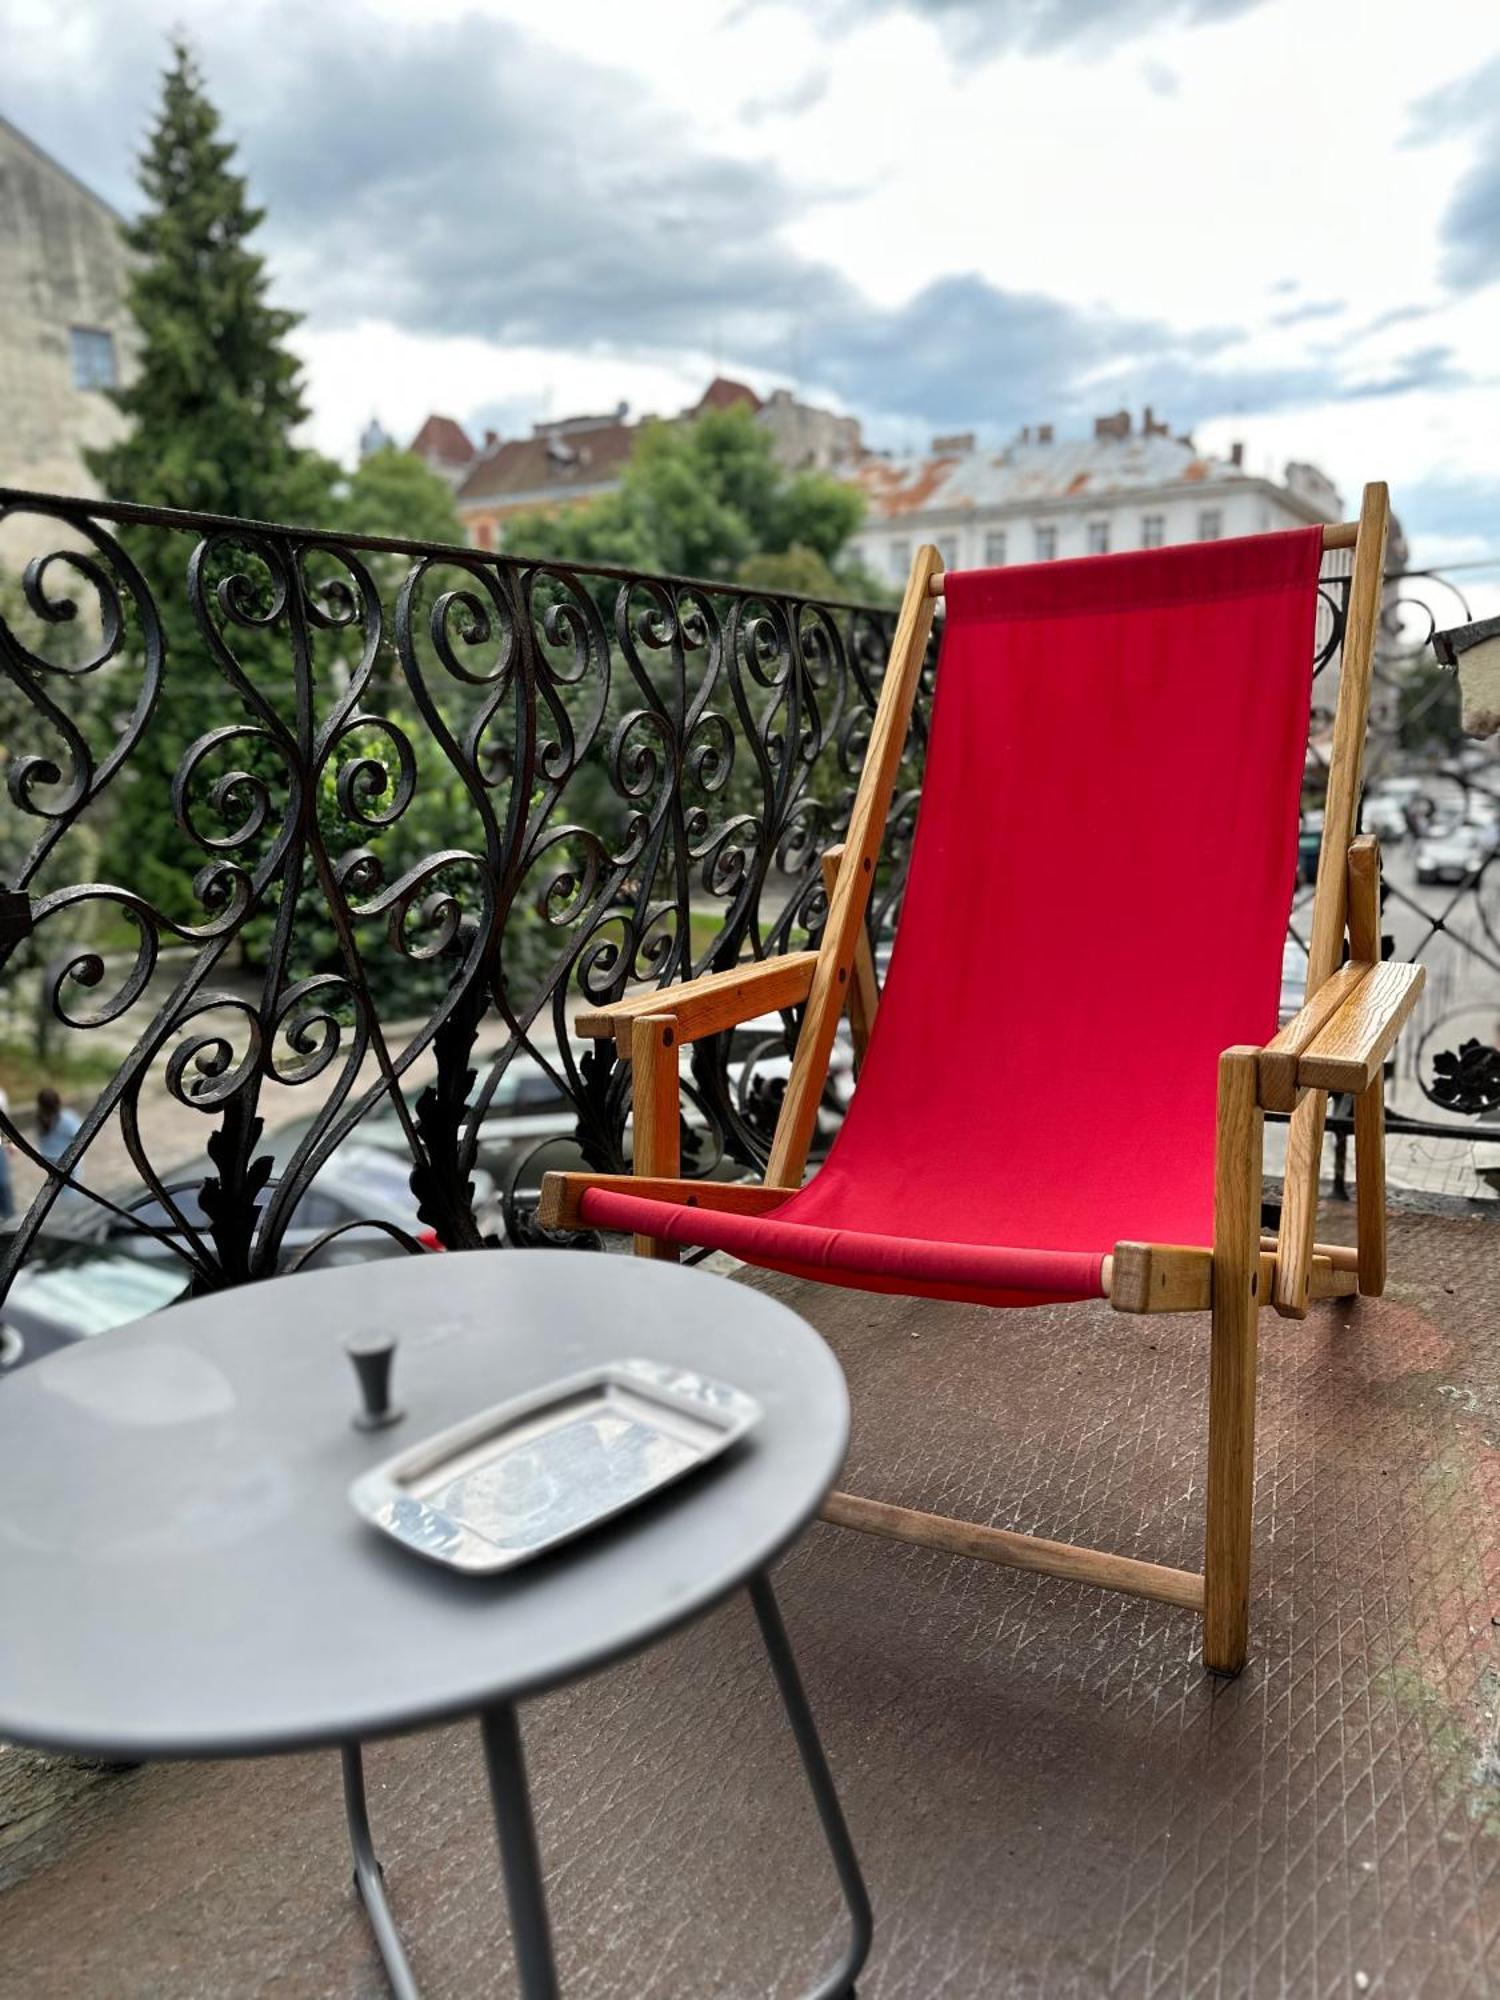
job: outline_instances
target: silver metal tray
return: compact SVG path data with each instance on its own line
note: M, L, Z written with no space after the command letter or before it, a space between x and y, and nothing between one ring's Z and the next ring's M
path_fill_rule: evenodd
M643 1359L629 1359L590 1370L502 1403L390 1458L352 1483L349 1498L360 1514L410 1549L452 1568L475 1573L500 1572L563 1543L630 1507L725 1451L759 1421L761 1406L748 1394L694 1372Z

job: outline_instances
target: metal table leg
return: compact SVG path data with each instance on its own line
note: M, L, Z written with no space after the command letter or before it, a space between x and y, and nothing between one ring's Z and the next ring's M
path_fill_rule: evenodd
M501 1703L481 1713L480 1725L523 2000L559 2000L559 1990L520 1733L513 1704ZM750 1580L748 1591L850 1916L851 1937L838 1966L805 1996L805 2000L851 2000L872 1940L872 1910L849 1833L769 1578L764 1573ZM417 1990L395 1926L371 1836L359 1745L347 1745L341 1750L346 1812L358 1891L366 1908L395 2000L418 2000Z
M420 2000L385 1891L383 1872L374 1851L367 1809L361 1750L359 1744L342 1745L341 1754L346 1817L354 1864L354 1882L369 1919L395 2000Z
M521 1741L514 1706L507 1701L484 1711L480 1718L484 1753L497 1829L523 2000L557 2000L558 1985Z
M856 1979L868 1955L872 1938L871 1906L858 1861L768 1574L762 1573L750 1580L748 1590L840 1883L851 1924L850 1942L837 1966L804 2000L853 2000Z

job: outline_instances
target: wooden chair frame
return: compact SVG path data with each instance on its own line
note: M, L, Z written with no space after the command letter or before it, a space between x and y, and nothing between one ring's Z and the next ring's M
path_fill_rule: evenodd
M1217 1673L1238 1673L1247 1655L1259 1307L1302 1319L1311 1300L1382 1292L1386 1263L1383 1065L1424 981L1423 967L1380 961L1378 847L1355 831L1388 522L1387 488L1367 486L1358 521L1325 528L1324 548L1354 548L1322 841L1314 895L1305 1006L1265 1047L1230 1047L1219 1060L1213 1245L1118 1244L1104 1263L1104 1291L1117 1311L1211 1313L1205 1557L1201 1574L835 1492L823 1512L835 1524L982 1559L1080 1580L1190 1609L1203 1618L1203 1663ZM578 1033L611 1039L633 1067L633 1175L548 1174L539 1219L550 1228L584 1227L579 1204L591 1186L752 1215L774 1208L801 1184L838 1021L847 1010L858 1063L874 1020L879 997L866 924L868 898L943 578L936 548L918 550L904 597L846 839L823 859L830 906L819 949L737 967L580 1015ZM768 1011L803 1004L803 1022L762 1185L680 1179L678 1048ZM1357 1249L1315 1241L1325 1115L1329 1092L1354 1095L1357 1183ZM1261 1236L1263 1112L1290 1113L1281 1222L1276 1238ZM674 1246L638 1235L636 1254L675 1260Z

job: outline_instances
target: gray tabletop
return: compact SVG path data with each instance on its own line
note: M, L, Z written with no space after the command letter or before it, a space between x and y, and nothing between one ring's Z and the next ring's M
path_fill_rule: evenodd
M660 1262L541 1250L383 1261L262 1283L194 1302L37 1362L0 1383L0 1738L118 1759L247 1754L370 1738L553 1686L638 1647L706 1607L775 1557L810 1519L836 1477L847 1444L848 1404L840 1368L815 1332L783 1306L746 1286ZM762 1424L719 1462L575 1543L499 1578L455 1575L400 1548L354 1514L346 1495L354 1476L463 1416L596 1363L636 1356L698 1368L748 1391L765 1407ZM394 1388L406 1420L374 1435L350 1427L357 1387L340 1339L352 1329L386 1328L400 1337Z

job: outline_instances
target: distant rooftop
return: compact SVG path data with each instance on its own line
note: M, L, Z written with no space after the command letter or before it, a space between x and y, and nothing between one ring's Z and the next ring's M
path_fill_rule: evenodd
M470 468L458 487L459 505L510 508L566 502L573 493L585 497L617 482L647 416L631 421L628 404L620 403L612 413L566 417L536 423L529 438L503 440L488 432L483 449L465 461ZM705 413L745 406L756 416L769 407L747 384L716 375L699 399L671 421L690 421ZM450 419L430 418L421 437L431 425L451 423Z
M854 474L876 519L919 513L1039 507L1108 498L1135 491L1254 478L1244 467L1242 447L1235 445L1226 459L1200 452L1189 436L1176 436L1148 410L1139 430L1125 411L1096 419L1091 439L1057 439L1052 425L1027 426L1010 444L996 450L978 447L973 432L936 437L927 455L864 458ZM1288 466L1285 490L1311 519L1331 518L1340 511L1340 498L1330 482L1312 466Z
M475 447L461 425L448 415L432 414L427 417L408 448L410 452L429 461L436 460L449 466L460 467L469 465L475 457Z
M715 376L690 414L697 415L709 410L726 409L745 404L757 413L762 407L762 400L748 385L722 376Z
M531 438L494 440L474 464L458 490L460 505L488 502L526 504L531 495L562 499L575 490L587 492L616 480L634 446L637 426L626 421L622 412L595 418L568 419L536 427Z

